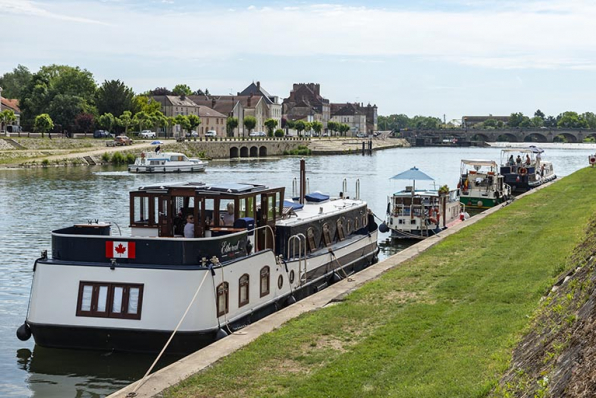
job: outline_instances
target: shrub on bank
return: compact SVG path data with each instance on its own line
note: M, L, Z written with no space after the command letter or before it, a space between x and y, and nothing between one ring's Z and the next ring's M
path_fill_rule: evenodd
M284 151L283 155L311 155L311 151L308 147L304 146L298 146L298 148L288 151Z

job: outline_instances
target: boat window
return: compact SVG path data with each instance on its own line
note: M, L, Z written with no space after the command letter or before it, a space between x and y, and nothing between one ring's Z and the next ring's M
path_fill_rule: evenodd
M239 280L239 307L243 306L249 303L249 276L248 274L244 274Z
M143 288L143 284L117 284L101 282L80 282L76 316L121 318L130 319L141 319L141 311Z
M214 199L207 199L206 197L205 202L205 221L206 225L213 225L214 209Z
M260 274L260 297L262 297L269 294L270 290L270 270L269 266L266 266L261 269Z
M327 223L325 223L322 228L322 239L324 243L326 246L330 246L332 242L331 239L330 231L329 226Z
M295 278L295 274L294 270L291 270L289 276L289 282L292 283L294 282Z
M219 317L224 315L229 312L229 306L228 283L224 282L217 286L217 316Z
M149 196L136 196L133 201L134 211L133 217L135 223L148 223L149 219Z
M230 199L220 199L219 204L219 216L220 220L219 225L228 226L233 226L235 218L234 217L234 200Z
M308 248L310 252L314 252L317 248L316 244L315 243L315 236L314 229L313 227L309 227L307 231L307 236Z
M271 195L270 194L267 198L267 207L268 205L267 214L269 222L274 220L275 210L275 205L274 203L275 197Z
M278 280L278 289L282 289L283 285L283 276L281 275L279 275Z
M277 210L275 211L279 214L283 214L283 202L281 198L281 192L276 192L275 197L275 206Z
M338 219L336 223L336 228L337 232L336 234L339 241L341 241L345 239L344 224L344 219L343 217L339 219Z

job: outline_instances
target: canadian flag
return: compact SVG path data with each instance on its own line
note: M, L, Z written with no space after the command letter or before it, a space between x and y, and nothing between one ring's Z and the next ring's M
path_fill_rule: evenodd
M106 258L128 258L135 259L135 242L126 242L110 241L106 241Z

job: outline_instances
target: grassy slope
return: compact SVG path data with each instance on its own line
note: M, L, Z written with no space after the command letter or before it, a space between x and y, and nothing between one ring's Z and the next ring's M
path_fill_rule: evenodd
M584 169L549 187L517 201L498 212L450 237L413 260L403 264L348 296L344 302L300 317L274 332L263 336L254 343L167 392L166 396L178 397L199 396L304 396L358 397L362 396L437 397L465 397L484 396L492 390L507 367L512 348L528 325L541 297L550 287L556 275L568 267L567 258L583 237L588 220L596 209L596 169Z

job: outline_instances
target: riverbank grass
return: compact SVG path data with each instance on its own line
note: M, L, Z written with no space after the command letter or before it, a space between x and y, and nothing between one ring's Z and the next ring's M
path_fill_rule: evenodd
M402 264L347 296L342 302L299 317L273 332L260 337L254 343L218 362L211 368L166 391L165 397L219 396L234 397L256 396L339 397L476 397L490 395L508 365L513 347L528 327L541 299L548 292L559 273L577 266L569 258L573 250L583 239L588 222L596 210L596 170L585 168L546 188L520 199L441 242L415 258Z

